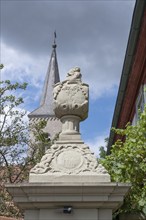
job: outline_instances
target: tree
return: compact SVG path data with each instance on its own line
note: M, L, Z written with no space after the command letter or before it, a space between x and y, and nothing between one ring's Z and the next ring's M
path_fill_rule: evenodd
M40 161L42 157L45 153L45 151L51 147L58 138L59 137L59 133L55 135L55 136L51 141L49 134L50 133L44 132L44 128L46 127L47 123L47 121L42 119L42 120L38 121L40 122L30 124L30 128L32 137L29 140L29 147L31 162L34 165Z
M0 64L0 70L3 69L4 65L2 64Z
M113 129L117 134L125 137L125 142L121 141L122 139L117 140L115 144L112 147L111 154L101 161L101 162L105 167L108 171L111 176L112 181L121 182L131 182L131 189L125 200L124 204L118 212L130 212L140 213L146 217L146 105L143 111L140 115L140 119L134 127L128 123L125 129Z
M105 144L105 148L104 146L100 146L99 149L99 153L100 159L98 158L99 162L101 158L102 159L104 159L106 157L107 153L108 142L108 138L105 138L104 140Z
M20 182L27 181L28 177L29 171L40 159L43 155L45 151L44 145L48 147L50 146L51 141L47 138L47 134L43 130L46 125L46 121L42 120L35 124L33 124L32 132L34 136L34 142L30 141L29 135L29 131L28 120L25 119L27 115L26 111L21 109L20 106L23 102L22 97L18 97L14 92L21 90L25 90L27 86L27 83L19 84L21 83L12 83L8 80L0 82L0 118L0 215L15 216L22 216L21 211L13 204L11 196L7 193L5 187L4 188L5 183L16 183ZM28 151L31 151L31 155L29 155Z
M23 119L26 114L26 111L19 110L18 106L23 103L23 99L20 97L17 98L9 92L20 89L25 89L27 85L26 83L21 84L17 83L11 84L10 80L5 80L7 81L1 81L0 84L1 85L0 92L0 126L1 124L0 133L0 164L1 166L5 165L7 168L9 172L7 178L8 176L10 182L14 182L13 181L11 177L11 171L9 167L9 164L17 164L18 162L18 157L19 159L19 164L23 164L24 162L24 157L23 155L27 141L27 134L26 130L27 126L24 120Z

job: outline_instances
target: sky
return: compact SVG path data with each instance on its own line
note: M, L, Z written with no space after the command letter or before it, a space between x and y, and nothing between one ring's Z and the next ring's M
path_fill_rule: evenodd
M61 81L65 79L68 70L76 66L81 67L82 78L83 82L89 84L90 95L89 104L89 112L88 117L85 121L81 122L81 126L80 131L84 142L88 144L92 151L97 155L99 154L99 147L105 145L104 139L109 136L110 129L122 70L128 39L135 2L134 0L66 0L15 0L1 0L1 30L0 55L1 61L4 65L4 69L1 72L1 80L9 79L13 82L27 82L28 86L26 91L19 93L19 96L23 96L24 100L23 108L30 112L39 106L40 98L45 77L52 49L54 30L57 34L57 56Z

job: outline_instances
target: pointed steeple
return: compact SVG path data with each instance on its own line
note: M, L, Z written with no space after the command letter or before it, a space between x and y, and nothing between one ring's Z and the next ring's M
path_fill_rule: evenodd
M44 83L43 91L41 96L40 107L35 110L29 114L29 117L38 117L43 116L41 117L55 116L55 114L53 108L53 88L55 83L60 82L59 72L57 59L56 48L57 46L55 41L56 35L56 33L54 33L54 42L52 46L52 52L48 68L46 76Z

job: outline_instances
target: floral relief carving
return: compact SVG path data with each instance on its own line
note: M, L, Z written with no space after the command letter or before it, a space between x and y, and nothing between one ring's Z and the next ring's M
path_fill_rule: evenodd
M79 146L74 144L66 144L62 145L60 144L56 144L58 145L53 145L50 149L46 151L46 154L42 157L41 162L36 165L33 169L31 169L30 173L40 174L45 173L58 173L73 174L77 174L89 172L102 173L107 173L107 171L100 165L98 165L97 161L93 154L91 152L88 146L84 144L80 144Z

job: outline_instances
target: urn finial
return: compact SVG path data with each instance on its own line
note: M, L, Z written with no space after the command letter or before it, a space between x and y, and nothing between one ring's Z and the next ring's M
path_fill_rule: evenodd
M82 83L81 79L81 75L80 68L78 67L74 67L76 68L72 68L67 74L67 77L65 81L57 83L54 87L54 111L57 117L61 119L62 125L62 131L59 137L60 140L69 140L72 135L72 139L74 137L75 140L79 140L81 141L80 133L79 132L79 123L87 118L88 114L88 85L84 83Z

